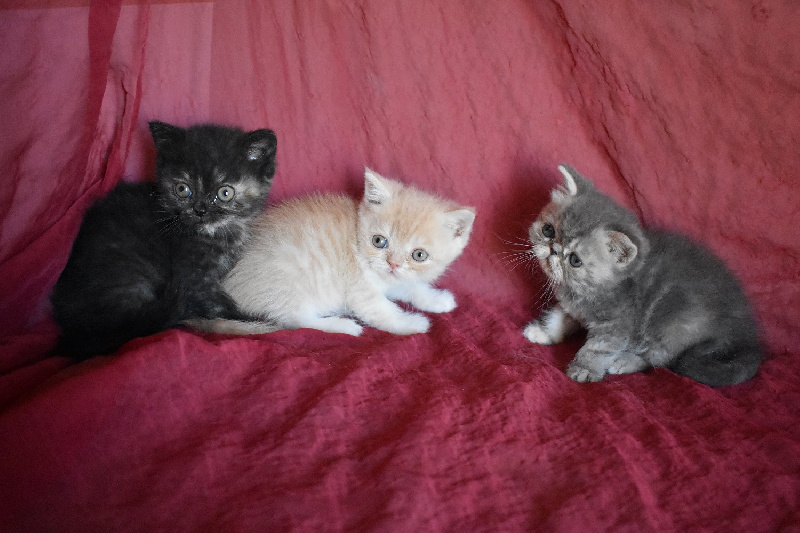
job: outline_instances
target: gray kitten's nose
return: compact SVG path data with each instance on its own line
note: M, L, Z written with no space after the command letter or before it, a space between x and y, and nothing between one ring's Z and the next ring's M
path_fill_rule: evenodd
M206 202L202 201L203 202L197 202L193 207L194 212L199 216L202 216L206 214L208 210L208 206L207 206Z
M557 255L562 251L562 247L559 243L553 242L550 245L551 255Z

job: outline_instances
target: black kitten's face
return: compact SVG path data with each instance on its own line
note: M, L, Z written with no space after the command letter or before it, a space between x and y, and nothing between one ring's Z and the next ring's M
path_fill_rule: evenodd
M236 129L207 125L183 129L161 123L154 123L150 125L158 152L157 177L160 190L159 198L167 217L177 217L183 226L213 237L218 231L228 232L241 229L261 212L267 197L275 169L276 138L273 132L264 129L246 133Z

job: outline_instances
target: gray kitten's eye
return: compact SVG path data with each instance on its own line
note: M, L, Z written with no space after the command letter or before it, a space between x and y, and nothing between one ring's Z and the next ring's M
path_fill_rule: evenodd
M555 237L555 231L554 227L550 224L546 223L542 226L541 231L542 235L546 238L551 239Z
M415 249L412 253L411 255L414 260L418 262L422 262L426 260L428 258L428 254L425 250L421 249Z
M381 249L385 248L387 246L388 242L386 238L384 236L380 235L374 235L371 241L374 247Z
M573 268L577 268L581 266L583 264L580 258L575 253L571 253L568 258L569 263Z
M218 189L217 196L218 199L224 202L227 202L233 199L235 195L235 191L233 187L227 185Z
M175 185L174 190L176 195L181 198L187 198L192 195L192 191L188 185L182 182L180 182Z

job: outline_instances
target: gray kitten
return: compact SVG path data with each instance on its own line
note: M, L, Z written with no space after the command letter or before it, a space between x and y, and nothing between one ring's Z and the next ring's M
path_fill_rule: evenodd
M558 167L564 176L564 186L552 191L551 200L529 230L532 247L529 253L537 259L555 293L557 304L523 329L524 337L537 344L556 344L583 325L588 331L587 341L568 366L566 374L577 382L600 382L606 374L627 374L653 367L665 367L707 385L720 386L740 383L754 377L761 360L757 328L745 296L737 281L723 263L706 250L677 234L641 228L634 214L595 189L592 183L566 164Z

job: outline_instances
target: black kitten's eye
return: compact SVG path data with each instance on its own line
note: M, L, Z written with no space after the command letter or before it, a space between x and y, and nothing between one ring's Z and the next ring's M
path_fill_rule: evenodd
M373 235L371 243L372 241L373 246L377 248L382 249L386 247L388 242L386 238L384 236L380 235Z
M548 239L551 239L555 237L555 231L554 227L550 224L549 223L545 223L541 228L541 232L544 237Z
M573 268L577 268L581 266L583 264L581 260L576 253L571 253L568 258L569 263Z
M217 198L223 202L227 202L233 199L235 195L235 191L233 187L227 185L218 189Z
M174 186L175 193L178 197L183 198L187 198L191 196L192 192L189 186L183 182L179 182Z
M411 253L412 259L413 259L417 262L421 262L425 261L428 257L428 253L425 250L421 249L416 249Z

